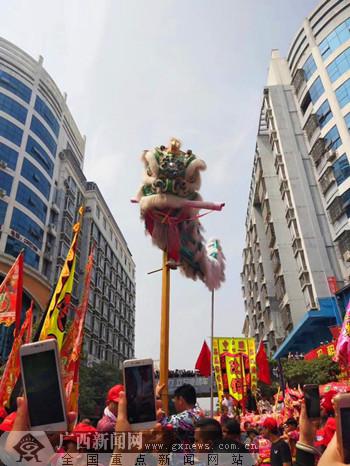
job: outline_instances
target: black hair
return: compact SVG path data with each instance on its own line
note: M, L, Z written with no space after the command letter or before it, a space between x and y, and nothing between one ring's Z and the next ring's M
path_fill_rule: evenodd
M214 432L217 434L217 438L222 438L222 431L221 424L216 420L212 418L207 418L203 417L205 418L200 418L195 424L195 428L205 429L209 427L211 427L210 432Z
M296 419L291 417L290 419L289 417L285 423L287 425L297 427L298 425L298 423Z
M194 405L196 404L196 391L194 387L192 385L188 384L184 384L176 389L174 393L175 398L176 397L182 397L185 401L187 404Z
M231 419L225 423L225 427L230 435L240 435L241 433L240 423L236 420L235 419Z

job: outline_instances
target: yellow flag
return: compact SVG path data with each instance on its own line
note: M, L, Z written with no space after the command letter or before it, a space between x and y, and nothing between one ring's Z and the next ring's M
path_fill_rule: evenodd
M44 340L53 337L57 339L59 349L61 349L63 341L66 321L71 299L76 262L76 250L81 221L78 221L73 228L74 234L73 239L55 289L48 307L39 340ZM79 210L81 216L83 212L81 207Z

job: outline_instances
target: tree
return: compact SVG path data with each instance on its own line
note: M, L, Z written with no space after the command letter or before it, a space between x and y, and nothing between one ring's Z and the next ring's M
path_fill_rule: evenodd
M105 403L108 390L113 386L121 382L122 378L121 370L106 362L102 362L91 367L82 364L80 368L79 401L79 418L87 418L98 419L101 415L105 406Z
M321 385L336 380L339 373L339 366L328 356L325 355L317 359L309 360L294 360L290 359L282 361L283 371L285 380L290 386L294 386L308 384L316 384Z

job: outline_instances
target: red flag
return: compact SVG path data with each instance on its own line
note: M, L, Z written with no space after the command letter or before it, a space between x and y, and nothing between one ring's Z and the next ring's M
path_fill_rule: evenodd
M265 344L261 341L256 355L257 375L259 380L269 385L271 384L271 380L270 369L264 345Z
M211 352L205 340L202 346L202 347L202 348L196 363L195 368L196 369L198 370L200 375L205 377L209 377L211 372Z
M16 323L15 330L15 335L17 335L20 325L22 305L23 281L23 251L21 251L16 260L7 274L0 286L0 324L3 324L8 327L15 323Z
M1 379L0 386L0 406L5 406L10 399L13 390L15 386L20 373L20 356L19 354L20 346L27 341L27 336L32 324L33 311L31 306L26 313L26 316L19 333L17 335L14 340L12 347L11 352L7 361L5 369Z

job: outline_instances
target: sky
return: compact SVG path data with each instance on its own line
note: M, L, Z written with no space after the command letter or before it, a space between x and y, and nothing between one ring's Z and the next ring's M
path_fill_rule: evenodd
M184 150L190 149L207 163L207 171L202 174L201 194L205 200L227 202L223 212L211 214L203 218L206 238L217 237L221 239L226 259L226 281L215 295L215 336L241 336L244 317L240 278L245 234L245 218L263 88L266 82L271 50L278 48L284 57L303 20L319 4L317 0L115 0L0 0L0 34L37 59L41 54L44 58L44 65L62 92L67 92L70 110L81 132L87 137L84 171L89 180L97 182L126 239L136 265L136 357L159 359L161 274L146 274L161 266L162 255L145 234L137 206L129 203L141 184L142 168L140 157L144 149L167 143L172 136L182 139ZM179 271L171 272L170 346L170 369L193 369L204 339L209 343L211 294L202 283L184 278Z

